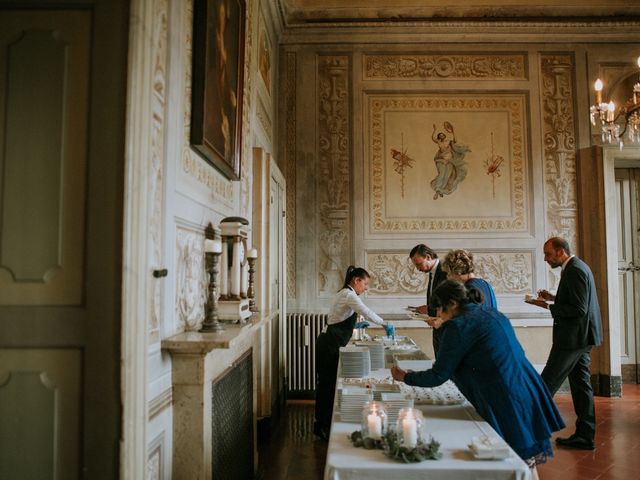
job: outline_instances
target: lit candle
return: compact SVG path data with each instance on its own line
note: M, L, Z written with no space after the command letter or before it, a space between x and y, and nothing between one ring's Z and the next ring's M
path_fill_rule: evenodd
M602 96L603 82L599 79L598 78L595 82L594 86L596 94L596 104L599 105L602 103Z
M243 252L241 251L242 245L240 242L240 237L235 237L233 245L231 262L230 283L230 293L232 297L236 298L240 296L241 274L241 264Z
M612 101L611 100L608 104L607 109L607 121L610 122L614 121L615 105L616 104Z
M221 253L222 251L222 247L220 239L205 239L204 246L204 251L208 253Z
M640 69L640 55L637 59L637 64Z
M377 439L381 438L382 430L381 417L373 413L367 416L369 434L368 436L373 439Z
M418 437L417 432L417 424L415 419L409 417L404 419L403 420L402 425L403 431L403 435L404 445L409 448L414 448L417 444Z
M255 259L258 256L257 249L253 248L251 248L248 253L247 256L247 258Z
M240 280L240 295L242 298L246 298L246 294L248 285L248 267L246 262L242 264L241 263Z

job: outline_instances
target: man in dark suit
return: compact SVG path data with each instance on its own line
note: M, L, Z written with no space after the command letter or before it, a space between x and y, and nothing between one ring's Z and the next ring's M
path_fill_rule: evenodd
M538 292L539 299L528 302L549 309L553 318L553 337L552 346L547 363L541 375L551 393L555 394L568 375L574 409L577 416L575 433L569 437L556 439L557 444L568 447L591 450L595 448L595 410L589 369L591 348L601 344L602 338L601 318L593 274L587 264L570 253L570 247L566 240L554 236L544 243L544 260L553 268L562 267L562 272L556 295L544 290ZM555 303L547 304L547 300Z
M416 269L425 273L429 273L429 279L426 294L426 304L416 308L416 313L427 314L432 317L437 317L436 309L429 307L429 301L431 294L439 284L447 279L447 274L442 269L441 263L438 258L436 252L424 244L419 244L412 249L409 256ZM436 357L439 348L440 332L437 328L433 328L433 346ZM435 325L430 323L431 327Z

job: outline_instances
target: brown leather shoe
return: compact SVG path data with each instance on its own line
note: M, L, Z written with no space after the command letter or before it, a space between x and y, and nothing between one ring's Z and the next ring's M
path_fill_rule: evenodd
M595 450L595 445L594 441L574 434L569 437L565 438L556 438L556 444L563 447L579 449L586 450Z

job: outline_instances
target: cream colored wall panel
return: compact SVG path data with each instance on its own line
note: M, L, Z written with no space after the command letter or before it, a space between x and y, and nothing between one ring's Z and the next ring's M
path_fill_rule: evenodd
M17 349L2 349L0 353L0 449L0 478L8 480L29 478L48 479L79 479L80 426L81 414L81 381L82 359L80 350L62 349L53 350Z
M434 231L442 233L522 233L529 230L528 199L525 174L529 163L527 144L527 95L500 92L464 94L459 93L417 94L409 93L367 95L367 123L370 141L365 147L365 158L370 159L364 171L369 180L367 194L369 234L426 233Z
M76 305L82 303L86 175L89 57L91 14L85 11L43 12L24 12L0 13L12 16L0 33L0 181L0 211L2 226L0 233L0 305Z

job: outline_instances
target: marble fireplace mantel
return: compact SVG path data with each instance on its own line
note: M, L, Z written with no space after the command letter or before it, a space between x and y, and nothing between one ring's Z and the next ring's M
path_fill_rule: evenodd
M212 411L212 383L229 369L234 367L234 363L249 350L259 351L260 328L264 322L260 317L253 316L253 321L243 325L225 324L225 331L216 333L185 332L177 334L162 341L162 349L171 354L172 362L174 453L172 478L177 479L213 479L212 462L212 416L217 413ZM254 422L256 409L256 369L254 364L253 382L254 398ZM253 443L254 449L256 444L254 435Z

